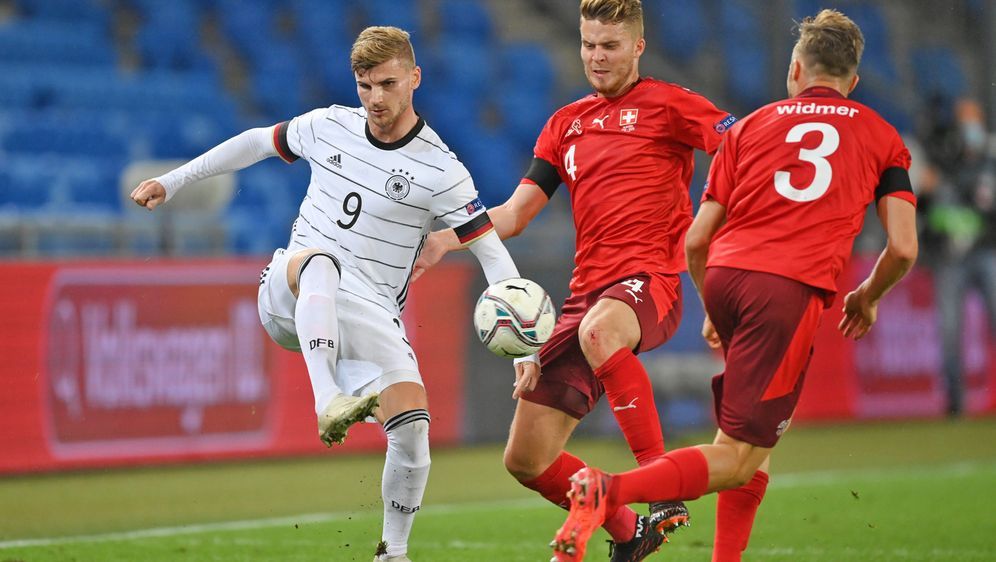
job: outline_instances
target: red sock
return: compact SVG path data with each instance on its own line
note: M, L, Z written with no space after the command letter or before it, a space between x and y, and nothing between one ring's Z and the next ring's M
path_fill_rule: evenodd
M568 453L564 450L551 465L539 476L532 480L520 482L526 487L538 492L547 500L564 509L569 508L569 501L566 496L570 486L569 478L586 465L580 459ZM606 518L603 526L615 542L626 542L634 538L637 514L627 506L620 506L612 516Z
M704 494L708 490L709 470L708 463L705 456L697 447L688 447L669 452L662 458L647 465L616 475L612 479L608 492L609 506L641 502L646 503L659 501L693 500Z
M662 457L665 451L661 427L654 399L653 390L647 373L642 364L629 349L623 348L614 353L604 364L594 371L595 375L604 386L607 398L619 425L639 465L642 466Z
M722 491L718 494L714 548L712 562L740 562L742 553L746 550L755 515L765 493L769 478L767 472L757 471L750 482L741 487Z

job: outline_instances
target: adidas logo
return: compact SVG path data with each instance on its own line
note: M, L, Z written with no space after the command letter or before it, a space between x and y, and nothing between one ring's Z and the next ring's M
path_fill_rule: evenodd
M337 168L341 169L342 167L341 158L341 154L336 154L326 159L326 162Z

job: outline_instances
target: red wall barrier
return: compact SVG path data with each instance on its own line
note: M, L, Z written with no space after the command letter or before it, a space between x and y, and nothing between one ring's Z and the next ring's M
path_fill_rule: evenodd
M814 355L807 377L806 386L795 414L795 420L926 417L943 415L946 407L946 386L942 376L942 351L932 277L927 269L916 268L882 300L879 306L877 322L867 336L856 342L844 339L836 328L841 318L843 289L832 307L826 310L816 338ZM971 294L966 303L966 320L963 330L965 409L970 414L996 411L996 346L986 320L982 301ZM869 273L875 262L874 257L856 257L841 276L839 286L848 290L858 285Z
M316 453L326 450L318 440L309 380L301 356L284 350L272 343L260 327L256 306L257 278L263 262L226 260L205 262L138 262L43 264L0 264L0 310L5 321L0 324L0 381L0 473L236 457ZM430 397L432 420L431 439L436 443L456 443L462 437L464 348L470 330L466 291L472 270L460 263L438 265L414 286L404 315ZM353 428L346 446L330 453L382 448L381 428L371 423ZM439 297L444 295L448 306L438 307Z

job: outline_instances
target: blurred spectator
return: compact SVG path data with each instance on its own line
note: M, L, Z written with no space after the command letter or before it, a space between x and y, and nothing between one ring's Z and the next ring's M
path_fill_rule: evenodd
M920 195L919 212L922 218L921 254L923 263L934 270L937 303L942 337L943 374L947 384L948 414L959 415L963 408L963 375L962 331L966 296L973 287L981 292L987 309L990 331L996 330L996 205L996 161L983 110L975 99L963 98L951 103L938 97L932 103L924 144L930 160L919 177Z

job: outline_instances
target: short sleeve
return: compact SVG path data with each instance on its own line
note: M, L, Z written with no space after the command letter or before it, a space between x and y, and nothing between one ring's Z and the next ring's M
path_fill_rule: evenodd
M912 158L910 152L898 134L896 134L893 143L893 147L887 168L901 168L908 171L911 165Z
M706 97L681 87L674 87L668 100L669 121L672 134L676 140L694 148L713 154L717 149L724 134L738 119L731 114L717 108Z
M555 113L547 122L538 136L534 149L534 157L548 163L555 168L562 180L564 176L563 171L560 166L560 159L559 152L560 146L559 138L562 136L555 130L559 121ZM580 121L578 127L580 133Z
M490 232L493 228L485 207L481 201L470 174L461 162L454 160L449 168L443 175L438 190L431 195L431 211L436 219L440 219L455 231L462 244L468 244Z
M736 135L728 134L719 145L709 171L708 178L701 201L713 200L725 207L729 207L729 202L735 183L736 155Z
M289 121L278 124L274 132L274 144L281 158L288 162L292 162L298 158L308 158L315 141L313 122L324 117L329 109L317 109L294 118Z

